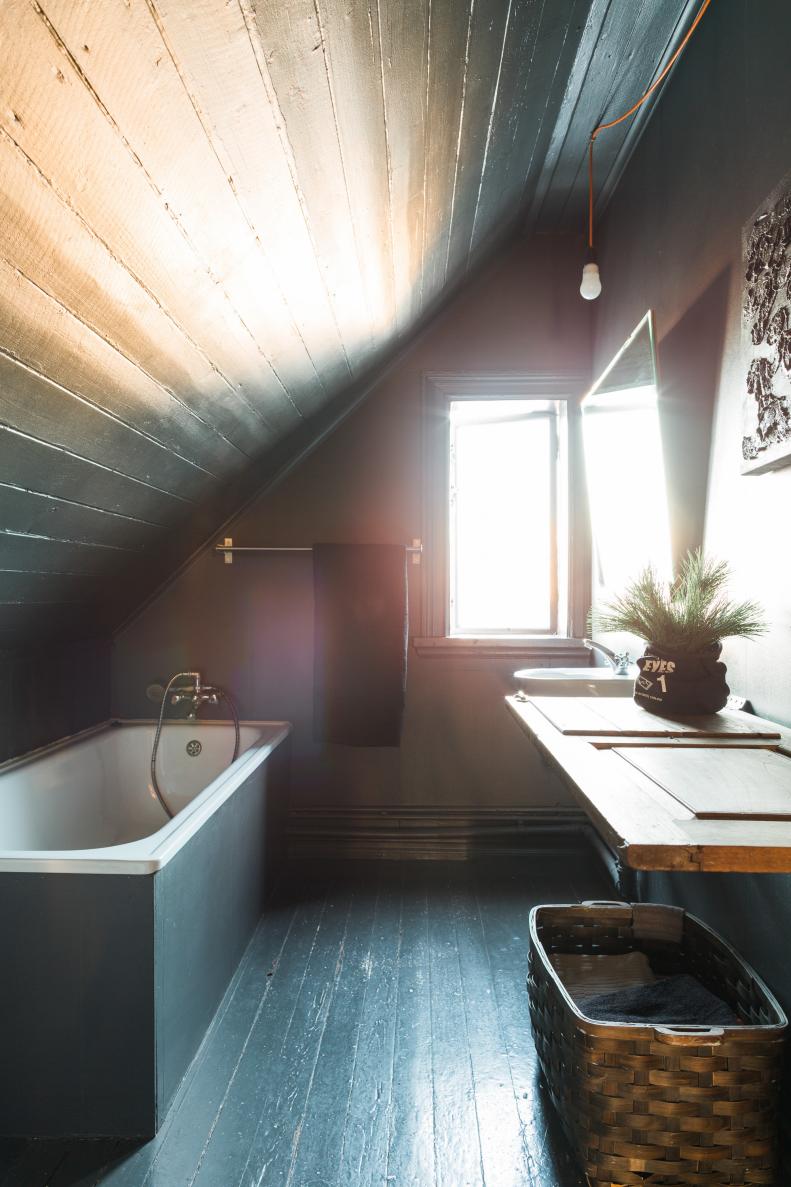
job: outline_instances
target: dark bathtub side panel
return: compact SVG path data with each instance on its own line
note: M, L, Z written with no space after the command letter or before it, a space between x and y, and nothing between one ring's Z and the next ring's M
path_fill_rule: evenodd
M251 937L264 905L266 891L279 847L280 823L287 793L288 767L288 738L246 780L155 877L155 997L157 1068L157 1120L161 1124L177 1088L202 1040Z
M153 1133L155 1121L152 1093L154 1074L153 951L152 934L153 878L149 876L1 873L0 878L0 932L3 956L0 991L0 1134L19 1136L145 1136Z

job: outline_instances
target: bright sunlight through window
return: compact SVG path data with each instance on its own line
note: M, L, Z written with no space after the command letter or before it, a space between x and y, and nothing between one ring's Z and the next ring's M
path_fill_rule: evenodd
M450 562L449 602L451 635L535 634L555 631L557 615L556 474L558 446L557 416L553 402L530 400L467 400L450 402L449 558Z
M671 578L671 551L666 486L656 389L652 385L611 393L594 394L583 403L584 444L599 596L622 592L626 585L648 564L652 564L663 580Z

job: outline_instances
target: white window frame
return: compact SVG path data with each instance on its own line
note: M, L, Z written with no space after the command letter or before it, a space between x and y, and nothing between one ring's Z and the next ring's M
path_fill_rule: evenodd
M424 376L423 437L423 532L424 548L421 638L416 639L417 649L443 654L469 649L480 654L518 654L535 650L549 651L571 644L578 654L590 600L590 542L586 514L584 482L581 468L580 397L589 385L589 377L580 375L432 373ZM559 541L554 619L550 630L525 633L506 630L451 634L449 585L450 577L449 485L450 481L450 404L464 400L550 401L557 407L557 425L562 425L565 444L556 461L557 484L556 527L564 523L563 539Z

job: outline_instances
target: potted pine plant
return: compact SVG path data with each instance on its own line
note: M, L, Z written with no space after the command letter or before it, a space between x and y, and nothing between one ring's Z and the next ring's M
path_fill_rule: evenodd
M715 713L725 706L730 690L726 682L726 666L720 660L723 639L731 637L754 638L766 631L762 608L753 601L735 602L727 598L726 589L730 574L728 563L707 558L700 549L687 554L673 583L664 583L651 565L645 568L627 587L623 594L591 612L592 625L603 632L628 632L646 641L645 653L637 662L640 671L635 683L634 700L645 709L660 714L691 715Z

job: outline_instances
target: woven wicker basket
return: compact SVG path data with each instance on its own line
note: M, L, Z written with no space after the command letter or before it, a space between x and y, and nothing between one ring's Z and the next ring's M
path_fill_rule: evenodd
M651 904L587 903L580 905L539 906L531 911L528 985L532 1026L542 1071L565 1130L592 1185L734 1185L775 1184L776 1100L787 1017L759 978L726 943L698 919L677 908ZM621 954L644 951L657 975L689 972L728 1003L747 1024L722 1028L657 1026L592 1021L579 1011L551 962L552 954Z

